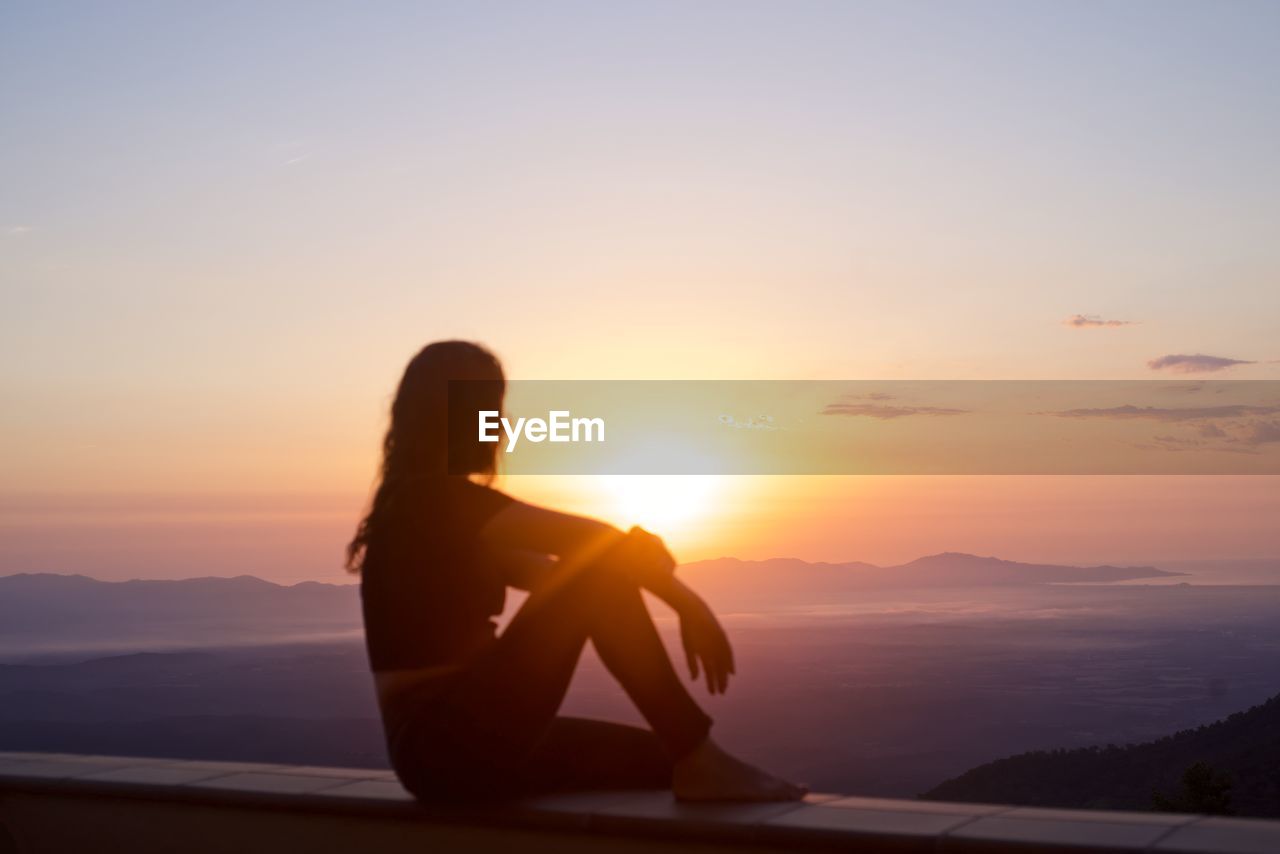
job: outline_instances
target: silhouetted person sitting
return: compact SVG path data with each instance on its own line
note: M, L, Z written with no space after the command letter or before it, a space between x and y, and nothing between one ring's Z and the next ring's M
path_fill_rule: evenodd
M646 588L676 610L693 679L700 665L711 693L724 692L735 665L726 635L709 607L674 575L674 561L659 538L636 527L627 533L596 520L528 505L491 488L497 444L448 442L449 380L479 381L478 409L500 410L506 382L495 356L472 342L448 341L428 345L408 364L392 406L378 487L369 511L348 548L348 568L360 574L367 643L393 766L405 787L422 799L504 797L561 789L667 787L688 800L787 800L802 797L805 791L728 755L709 736L711 720L690 696L672 666L640 593ZM653 729L556 715L587 639ZM502 611L507 586L528 590L530 595L500 636L492 618Z

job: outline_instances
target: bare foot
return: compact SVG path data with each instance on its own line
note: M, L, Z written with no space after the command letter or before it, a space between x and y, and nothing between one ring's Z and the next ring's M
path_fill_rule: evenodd
M728 754L708 737L704 742L676 763L673 775L672 789L677 799L687 801L789 801L802 799L808 791L805 787L793 784L769 774Z

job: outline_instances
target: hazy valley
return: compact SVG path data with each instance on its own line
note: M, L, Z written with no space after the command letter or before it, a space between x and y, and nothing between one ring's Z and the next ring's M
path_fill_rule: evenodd
M819 789L912 797L983 763L1026 751L1147 741L1245 709L1280 692L1280 586L1217 585L1206 567L1183 576L1155 568L1033 566L962 555L939 555L899 567L721 560L689 565L681 571L722 612L736 647L739 676L726 697L706 699L723 742ZM353 586L312 584L283 587L248 578L106 583L81 577L30 575L0 577L0 749L41 749L363 765L386 763L360 634L357 590ZM638 720L620 692L589 653L564 712ZM675 622L659 620L671 642Z

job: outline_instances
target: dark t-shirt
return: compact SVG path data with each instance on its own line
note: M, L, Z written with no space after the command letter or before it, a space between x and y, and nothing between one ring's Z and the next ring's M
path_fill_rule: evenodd
M492 618L503 610L506 584L494 567L478 559L478 532L486 522L513 499L501 492L458 477L444 477L400 491L371 534L363 564L360 590L370 666L374 671L462 663L494 640L496 627Z

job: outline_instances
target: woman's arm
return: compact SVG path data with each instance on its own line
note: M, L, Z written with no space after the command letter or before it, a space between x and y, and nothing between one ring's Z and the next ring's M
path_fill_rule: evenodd
M674 577L674 560L658 537L636 527L626 533L603 521L514 501L493 516L479 532L482 546L500 556L500 560L528 583L538 583L531 575L536 575L539 568L553 571L557 566L568 571L615 549L628 570L635 572L639 582L678 612L683 611L693 593ZM536 564L522 555L554 555L558 560Z
M513 500L489 519L479 532L481 543L491 548L555 556L563 559L573 556L592 555L620 542L625 535L621 530L607 523L587 517L546 509L517 500Z
M697 680L701 666L711 693L723 693L734 668L732 649L722 627L707 604L674 574L675 562L659 537L635 527L628 534L605 522L513 501L493 516L480 531L481 545L504 555L504 566L510 567L508 577L524 579L515 585L529 590L550 580L559 571L570 572L612 548L623 548L623 563L636 574L641 585L671 607L681 617L681 634L691 678Z
M546 579L555 568L557 561L553 556L534 552L500 547L482 543L481 547L482 559L487 565L496 568L500 576L508 586L527 591L533 591Z

